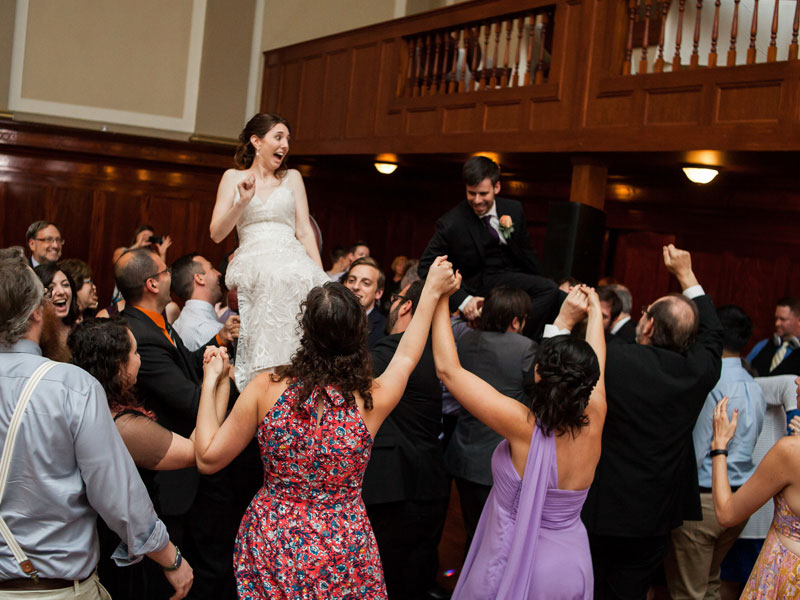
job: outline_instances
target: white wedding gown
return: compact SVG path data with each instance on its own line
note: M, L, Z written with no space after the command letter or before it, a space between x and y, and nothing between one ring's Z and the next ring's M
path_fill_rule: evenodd
M289 363L292 356L299 347L301 329L298 318L301 304L311 289L329 281L328 276L308 255L305 249L295 236L295 200L286 176L265 201L254 195L236 225L240 243L226 271L226 284L229 289L237 288L241 325L235 360L235 379L239 390L243 390L249 381L260 371ZM236 188L234 203L239 202L239 192Z

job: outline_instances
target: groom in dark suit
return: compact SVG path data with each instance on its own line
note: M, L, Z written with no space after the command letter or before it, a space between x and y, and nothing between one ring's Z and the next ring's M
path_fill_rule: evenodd
M545 323L552 322L564 296L553 281L538 275L540 271L535 253L531 246L521 202L497 197L500 190L500 167L488 157L476 156L469 159L463 167L463 177L466 188L466 199L437 220L435 233L423 254L418 267L418 274L423 281L435 257L446 254L455 267L460 270L463 278L462 287L450 297L451 311L458 310L471 321L479 316L484 297L492 288L503 284L523 289L530 295L533 306L525 333L535 339L540 337Z

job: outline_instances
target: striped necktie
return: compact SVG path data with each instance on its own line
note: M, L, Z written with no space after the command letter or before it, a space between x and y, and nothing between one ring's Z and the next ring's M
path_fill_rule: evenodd
M789 342L783 341L782 343L776 351L772 359L770 366L770 372L777 368L778 366L783 360L786 355L789 346Z

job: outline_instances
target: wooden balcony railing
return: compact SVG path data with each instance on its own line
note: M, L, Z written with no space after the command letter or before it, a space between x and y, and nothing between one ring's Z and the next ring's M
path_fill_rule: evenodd
M552 36L555 4L528 11L501 15L404 37L407 48L406 70L399 75L404 84L397 96L419 96L449 94L541 84L547 80L552 50Z
M779 60L798 61L798 31L800 27L800 0L795 0L792 14L785 10L790 3L785 0L753 0L753 7L740 8L740 0L715 0L712 8L701 0L628 0L627 21L627 43L622 70L623 74L644 74L650 72L676 71L684 68L719 67L718 50L727 45L728 49L724 66L775 62ZM693 36L687 41L688 34Z

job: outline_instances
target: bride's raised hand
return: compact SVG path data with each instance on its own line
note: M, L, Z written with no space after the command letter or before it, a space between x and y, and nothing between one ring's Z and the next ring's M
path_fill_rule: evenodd
M241 202L249 203L249 201L253 198L255 191L255 176L252 174L248 174L237 186Z

